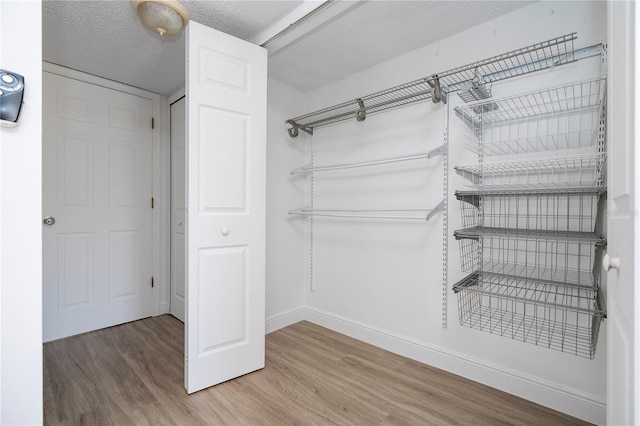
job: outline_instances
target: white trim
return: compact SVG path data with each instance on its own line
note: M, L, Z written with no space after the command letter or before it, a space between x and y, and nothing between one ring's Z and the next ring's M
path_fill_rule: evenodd
M289 15L279 21L264 33L259 35L252 40L253 43L259 44L267 49L270 57L288 46L296 42L312 31L320 29L327 23L337 16L348 12L355 8L367 2L362 0L356 0L354 1L331 1L316 5L316 8L323 8L317 13L313 13L313 10L304 15L299 17L296 21L289 21ZM263 35L272 30L274 33L272 37L265 39ZM283 28L283 24L288 25Z
M308 310L305 308L297 308L282 313L271 316L266 319L265 326L265 335L275 331L288 326L307 319Z
M164 303L161 303L159 307L159 311L162 312L158 315L168 314L172 314L170 312L170 307L168 304Z
M302 4L279 20L260 33L248 41L258 45L262 45L276 36L286 30L297 22L302 19L327 2L326 0L304 0Z
M640 339L637 334L640 329L640 268L637 262L633 262L634 274L635 292L633 328L637 332L634 340L634 365L633 369L635 373L633 386L635 390L634 417L635 421L640 421ZM640 150L637 145L640 141L640 124L637 119L634 121L635 155L634 179L635 183L634 189L635 207L635 213L634 240L636 257L640 251L640 213L640 172ZM639 52L640 40L640 30L638 27L640 23L640 7L637 3L633 3L634 13L631 19L635 35L634 46L635 44L634 67L632 71L634 92L634 111L636 115L640 111L640 79L637 74L640 70L640 56Z
M169 96L168 97L168 104L169 106L186 96L184 87L181 88Z
M152 272L155 284L153 291L154 306L152 308L155 316L167 313L168 305L165 297L169 290L168 285L169 272L166 259L169 259L169 204L162 201L168 199L169 183L168 157L169 153L168 138L168 104L165 97L158 94L92 75L43 61L42 66L42 71L129 94L151 100L152 104L152 115L155 121L155 128L152 132L152 194L155 199L155 206L152 217L152 251Z
M146 98L153 100L160 99L161 95L111 80L106 79L69 68L44 61L42 69L43 71L92 84L103 87Z
M171 161L170 154L170 105L165 97L161 97L160 113L156 117L156 128L160 134L160 143L158 151L158 157L154 159L154 183L154 193L156 197L155 212L158 216L159 229L157 229L159 241L158 268L161 279L158 294L158 315L169 313L170 309L171 274L170 265L170 208L171 204L170 183L170 167Z
M471 357L400 335L366 324L311 307L307 306L275 315L266 321L268 333L299 321L305 320L334 331L376 346L397 354L452 373L503 391L553 409L596 424L605 424L606 408L605 402L598 397L573 388L525 374L479 359Z

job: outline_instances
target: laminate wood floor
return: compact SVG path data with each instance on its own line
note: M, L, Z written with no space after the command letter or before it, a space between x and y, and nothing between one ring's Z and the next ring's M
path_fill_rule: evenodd
M576 419L505 393L391 353L307 322L300 322L266 336L266 365L264 369L188 396L183 386L183 324L172 316L163 315L44 344L44 421L46 425L71 424L122 425L132 424L167 425L215 424L220 425L254 425L277 424L318 425L330 424L351 425L455 425L543 425L586 424Z

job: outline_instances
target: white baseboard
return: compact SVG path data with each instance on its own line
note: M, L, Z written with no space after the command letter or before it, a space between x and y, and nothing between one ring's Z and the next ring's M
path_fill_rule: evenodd
M156 316L162 315L170 313L170 309L168 304L160 304L158 308L158 312Z
M301 307L268 317L266 320L265 328L266 334L270 333L277 330L293 324L307 319L307 315L308 309Z
M403 356L441 369L520 397L550 408L596 424L606 424L606 404L596 396L553 382L548 381L494 364L422 342L327 312L310 307L304 307L270 317L267 321L267 333L271 332L299 321L305 320Z

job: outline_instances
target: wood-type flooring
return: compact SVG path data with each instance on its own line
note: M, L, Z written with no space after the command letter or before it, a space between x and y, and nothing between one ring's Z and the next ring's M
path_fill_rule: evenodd
M95 425L278 425L555 425L587 424L576 419L503 392L397 355L307 322L301 322L266 335L266 365L264 369L188 396L183 385L183 356L184 335L183 324L172 316L166 315L133 322L44 344L44 425L90 424Z

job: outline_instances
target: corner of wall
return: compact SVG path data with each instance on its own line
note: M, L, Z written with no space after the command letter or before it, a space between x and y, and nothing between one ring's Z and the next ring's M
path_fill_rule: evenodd
M42 296L42 232L41 225L42 203L41 196L42 180L41 149L42 133L42 1L0 2L0 63L3 69L17 72L25 77L25 98L18 125L12 128L0 127L0 214L1 252L0 263L2 297L0 307L1 323L0 340L0 424L41 424L43 419Z

